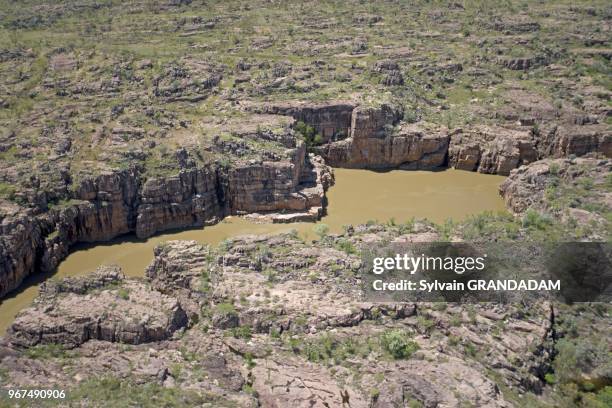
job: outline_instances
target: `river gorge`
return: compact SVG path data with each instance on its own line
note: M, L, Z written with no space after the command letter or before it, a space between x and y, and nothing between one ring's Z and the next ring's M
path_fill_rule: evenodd
M335 183L327 192L328 205L325 216L318 222L328 225L332 233L339 233L344 225L364 223L375 220L383 223L392 219L398 222L405 222L414 217L441 223L447 219L460 220L467 216L485 211L500 211L504 209L504 203L498 192L499 186L505 177L451 169L436 171L411 171L395 170L383 172L353 169L334 169ZM153 259L153 248L161 242L172 240L194 240L206 244L215 245L227 238L240 235L277 233L297 230L305 240L317 237L313 230L314 224L310 222L278 223L261 222L243 217L232 216L224 219L220 223L202 228L159 234L146 239L138 239L133 235L127 235L105 243L76 245L70 255L52 273L32 275L15 291L7 295L0 304L0 331L4 332L18 312L29 305L38 293L38 284L45 279L84 275L105 264L117 264L127 276L143 276L146 268Z

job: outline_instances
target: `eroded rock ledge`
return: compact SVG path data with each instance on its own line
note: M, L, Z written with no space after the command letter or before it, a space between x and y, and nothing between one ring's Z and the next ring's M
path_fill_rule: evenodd
M531 208L551 212L558 210L560 206L555 204L555 199L562 199L569 202L568 215L577 217L580 222L597 221L598 215L581 207L605 208L609 209L612 202L612 194L608 192L598 192L593 189L593 185L607 185L607 180L612 172L612 161L608 159L584 158L574 159L547 159L513 170L510 175L500 186L500 192L510 210L515 213L520 214ZM582 194L580 190L588 190L590 194ZM559 189L563 191L560 197L556 197Z
M42 344L61 344L71 348L78 346L90 340L100 340L136 344L167 339L174 332L187 324L187 316L176 299L149 289L144 282L125 280L118 267L102 267L90 277L65 280L59 283L44 284L41 288L41 293L34 305L18 315L7 334L12 344L18 347L30 347Z

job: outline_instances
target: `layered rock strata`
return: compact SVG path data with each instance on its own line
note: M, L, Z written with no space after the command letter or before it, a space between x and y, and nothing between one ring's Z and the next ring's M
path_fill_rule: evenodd
M438 128L430 130L418 125L413 125L404 123L400 124L401 112L394 110L389 105L385 105L379 109L371 108L356 108L353 114L350 138L341 141L333 142L317 148L317 152L323 156L330 165L337 167L360 168L370 168L374 169L399 167L413 169L429 169L444 166L449 142L448 132Z
M260 113L289 116L312 126L323 137L323 141L326 142L344 138L350 134L352 123L353 110L355 109L356 104L352 102L339 101L323 104L290 103L278 104L268 104L261 106L256 106L252 107L253 111Z
M207 225L217 222L227 215L257 212L280 212L279 219L294 213L311 221L317 219L323 212L325 191L333 182L332 170L318 158L307 154L303 143L298 142L293 149L289 149L289 160L250 162L228 168L209 166L184 168L175 176L144 179L136 169L104 173L95 178L83 180L71 194L71 199L45 211L8 204L2 208L3 216L0 222L0 297L16 288L25 277L36 271L49 271L55 268L75 243L104 241L133 231L138 238L146 238L159 231L175 228Z
M515 123L502 126L486 125L472 125L451 130L443 126L420 122L413 124L404 122L402 109L387 103L371 106L342 102L331 102L326 105L311 105L300 103L248 107L251 111L291 116L296 120L304 121L322 134L322 143L312 148L332 167L382 169L393 168L416 169L428 169L447 166L464 170L503 175L508 175L513 169L545 157L567 157L571 155L581 156L594 153L612 158L612 135L606 125L572 125L567 123L538 127L534 118L522 118Z
M136 344L167 339L175 331L187 325L187 317L177 299L149 289L143 282L124 280L119 268L105 267L97 271L91 278L87 277L63 282L59 284L42 286L40 295L34 305L18 315L7 334L13 344L18 347L30 347L42 344L60 344L72 348L91 340L100 340Z
M498 127L478 126L466 130L458 129L453 132L448 151L448 165L463 170L504 175L508 175L511 170L534 161L538 158L536 143L532 134L529 130L515 130Z
M275 222L309 221L320 217L323 213L325 189L334 181L329 169L318 156L307 154L305 143L297 141L289 134L286 159L252 160L228 167L213 165L198 167L189 163L188 157L181 160L183 170L172 176L144 178L136 168L105 172L96 177L83 180L70 192L44 192L33 198L38 208L23 209L10 203L3 204L0 226L0 296L17 287L24 277L36 270L49 271L56 267L75 243L102 241L133 231L142 239L162 230L212 224L229 214L250 214L257 219ZM506 175L516 168L545 157L562 157L594 153L612 157L612 136L605 125L535 127L535 122L526 120L515 126L474 125L452 131L442 126L424 123L412 124L404 122L402 109L387 103L370 106L349 102L335 102L327 104L290 103L246 108L248 110L275 115L287 115L310 124L323 135L322 144L313 147L314 152L322 157L328 165L339 167L381 169L385 168L428 169L447 166L470 171ZM46 211L47 206L61 194L71 199Z

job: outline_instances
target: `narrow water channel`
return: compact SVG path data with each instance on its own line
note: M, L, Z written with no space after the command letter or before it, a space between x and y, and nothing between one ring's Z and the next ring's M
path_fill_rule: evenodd
M496 211L504 209L504 203L498 193L498 188L504 177L450 169L436 172L420 171L402 171L376 172L365 170L335 169L336 184L327 192L328 202L327 214L320 222L327 224L332 232L340 232L343 225L364 223L370 220L385 222L392 218L399 222L407 221L413 217L430 219L435 222L443 222L449 218L458 221L469 215L489 210ZM83 275L104 264L118 264L128 276L143 276L145 268L153 260L153 248L161 242L172 240L193 240L214 245L230 237L247 234L261 234L287 232L295 228L305 239L314 238L313 223L271 224L258 224L238 217L229 217L219 224L208 227L158 235L145 240L137 240L132 237L121 238L107 243L78 246L59 266L52 278ZM33 276L18 290L0 302L0 334L4 332L19 311L29 305L38 293L38 283L49 276Z

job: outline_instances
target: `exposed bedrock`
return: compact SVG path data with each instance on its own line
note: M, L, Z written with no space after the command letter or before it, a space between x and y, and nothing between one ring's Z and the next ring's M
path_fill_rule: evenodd
M143 185L141 192L140 203L138 207L135 229L137 237L149 237L159 230L191 226L199 226L209 223L213 223L221 219L226 211L224 198L227 187L222 173L218 170L211 168L194 168L181 171L178 175L164 178L155 178L147 180Z
M452 133L448 155L448 165L463 170L504 175L508 175L512 169L537 160L538 154L536 147L536 142L530 130L514 130L500 127L482 126L475 126L469 129L457 129Z
M608 192L602 193L593 191L588 197L580 195L578 187L587 188L592 184L597 185L605 185L607 178L612 171L612 161L608 159L582 158L570 159L565 158L553 159L548 158L538 161L527 166L523 166L512 171L510 175L500 186L500 192L509 210L515 213L522 213L531 208L555 212L556 208L547 196L550 192L549 188L563 188L576 194L566 215L584 223L597 222L599 217L594 210L603 203L607 206L612 202L612 195Z
M400 123L402 112L387 105L383 105L378 108L356 108L353 113L351 130L349 139L329 143L317 148L317 153L321 154L330 165L339 167L360 168L392 168L399 167L413 169L427 169L444 166L449 142L448 131L444 128L428 128L420 125Z
M444 165L449 141L448 131L441 127L408 124L401 122L404 113L400 107L385 103L373 107L344 102L331 102L327 104L310 105L302 103L268 105L252 108L256 112L277 114L291 116L296 120L305 122L314 128L322 137L323 144L315 147L315 152L323 157L326 163L334 167L357 168L370 168L374 169L402 167L414 169L439 167Z
M314 127L317 132L323 137L324 142L336 139L341 139L348 136L351 129L352 117L356 104L351 102L340 101L321 104L295 103L271 104L266 104L262 106L252 106L253 112L279 115L290 116Z
M612 134L606 125L547 124L536 127L535 123L507 126L475 125L451 131L445 127L422 122L414 124L404 123L402 109L389 103L368 106L350 102L331 102L326 104L290 103L249 107L252 111L289 116L313 126L323 137L321 144L312 149L323 158L307 153L305 143L294 141L288 145L286 159L274 161L246 161L234 166L211 165L200 167L186 163L176 175L146 179L136 168L104 173L94 178L86 178L76 186L67 184L58 192L40 192L35 198L37 208L24 209L11 203L2 206L4 216L0 222L0 297L14 289L32 272L52 270L67 254L71 246L78 242L104 241L133 231L142 239L162 230L212 224L229 214L249 214L276 222L315 220L323 213L325 190L334 182L330 167L428 169L447 166L470 171L507 175L514 169L547 157L579 156L595 153L612 158ZM55 201L62 194L70 199L47 210L47 201Z
M612 158L612 132L609 126L605 125L593 124L595 125L571 125L561 126L555 125L543 128L540 132L540 142L539 147L541 158L550 157L566 157L571 155L580 156L593 152L597 152L602 154L609 158Z
M145 238L161 230L211 224L230 214L243 214L257 212L284 212L278 216L281 221L293 212L314 221L322 214L325 191L333 182L332 170L319 159L306 153L305 146L300 142L292 149L288 160L273 162L251 162L229 168L208 166L185 168L174 176L145 179L136 169L104 173L95 178L83 180L71 194L71 199L44 211L31 208L25 210L16 205L8 205L0 222L0 297L18 287L25 277L34 272L53 270L68 253L71 246L79 242L104 241L134 231L139 238Z
M18 315L8 331L7 336L12 344L21 347L30 347L40 344L60 344L70 347L76 347L90 340L101 340L136 344L167 339L175 331L187 325L187 316L177 299L149 289L145 283L133 280L125 281L119 267L103 267L89 277L68 279L58 283L42 284L41 292L34 305Z
M361 267L360 256L334 248L340 240L357 246L387 242L424 242L438 233L430 225L418 222L409 233L397 226L361 225L342 236L330 235L327 242L306 243L290 234L267 236L245 236L228 240L221 251L193 241L170 241L157 246L145 280L124 278L118 267L105 267L90 276L45 283L33 306L19 314L0 345L1 368L9 368L13 381L32 381L43 373L68 384L100 376L110 376L191 387L208 387L200 373L223 390L238 390L250 383L260 404L236 406L285 406L317 398L319 406L340 407L349 395L352 407L405 406L405 400L420 401L423 406L459 406L467 401L474 406L508 407L508 403L496 384L527 391L541 392L543 374L550 369L552 336L556 329L551 304L543 302L532 303L528 317L520 305L507 304L445 305L444 309L428 303L395 302L373 303L362 297L358 272ZM391 335L411 348L400 358L388 356L384 340ZM31 356L47 350L46 343L69 349L65 359L43 358L34 360ZM333 359L319 358L324 341L335 353ZM355 366L368 368L348 383L346 377ZM184 374L197 368L198 375L179 377L172 368L179 366ZM248 338L231 335L239 330L251 332ZM277 273L272 281L266 272L271 270ZM285 338L299 339L289 345ZM127 347L120 343L142 345ZM372 389L378 390L372 400ZM460 397L455 390L465 391Z
M513 169L521 165L537 160L538 156L535 140L530 129L511 129L499 127L475 126L465 129L456 129L451 132L446 127L420 123L410 124L401 121L401 111L394 110L386 104L379 108L356 108L354 111L350 139L329 143L316 149L323 156L330 165L340 167L379 168L428 169L446 166L477 172L507 175Z

